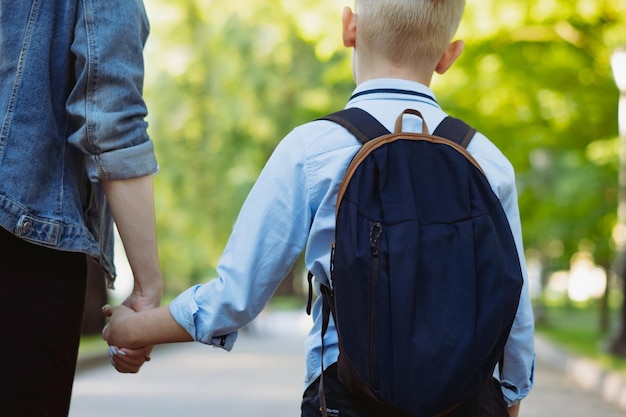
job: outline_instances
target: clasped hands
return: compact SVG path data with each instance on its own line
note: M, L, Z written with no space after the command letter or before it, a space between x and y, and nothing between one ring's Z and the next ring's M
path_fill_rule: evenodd
M105 326L102 332L102 336L109 346L109 354L112 366L120 373L137 373L143 364L150 360L150 356L153 346L133 346L131 341L132 327L128 320L139 311L148 308L131 296L120 305L115 307L108 305L102 306L102 311L105 317L108 317L108 322ZM132 307L140 308L137 310Z

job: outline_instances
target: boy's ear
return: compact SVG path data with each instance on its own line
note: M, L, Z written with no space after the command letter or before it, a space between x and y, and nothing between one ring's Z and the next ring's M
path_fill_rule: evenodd
M343 10L342 16L343 38L343 43L345 47L355 47L356 43L356 16L353 12L350 7L346 6Z
M442 56L436 67L435 71L439 74L444 74L448 70L461 54L464 49L464 42L460 39L449 44L446 50Z

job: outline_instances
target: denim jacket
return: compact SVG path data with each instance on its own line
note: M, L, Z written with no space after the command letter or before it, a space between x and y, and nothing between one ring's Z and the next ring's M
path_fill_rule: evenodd
M125 179L154 174L158 171L153 145L147 133L146 106L142 97L143 81L143 48L148 35L149 25L142 0L0 0L0 141L0 226L29 242L60 250L80 252L96 257L111 280L115 275L113 260L113 222L99 181Z

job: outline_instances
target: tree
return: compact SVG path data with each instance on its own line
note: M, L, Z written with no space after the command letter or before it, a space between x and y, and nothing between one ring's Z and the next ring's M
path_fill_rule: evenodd
M321 115L331 108L341 106L352 87L349 61L324 47L324 10L315 2L298 2L298 8L287 7L279 0L262 2L242 1L229 4L210 0L171 2L155 0L147 4L154 31L146 49L147 70L146 95L150 111L150 128L162 170L155 179L159 245L164 273L169 290L176 291L211 277L239 208L265 162L280 139L294 126ZM308 14L307 22L317 22L314 31L299 25L293 10ZM338 30L340 21L337 13L335 25Z
M619 159L620 163L619 172L619 177L618 210L617 208L618 220L614 234L618 249L617 271L623 282L623 291L626 296L626 185L626 47L622 46L615 50L612 56L612 67L616 83L620 91L618 125L619 123L620 142ZM620 323L621 327L611 345L612 352L618 355L626 357L626 301L624 301L622 308L620 319Z
M460 35L467 39L468 47L445 86L444 103L449 99L453 110L469 120L492 139L511 160L518 174L518 190L526 248L540 253L546 270L566 269L573 254L583 245L591 250L597 262L609 271L615 256L615 243L611 238L616 219L618 148L615 99L616 91L610 72L609 59L613 46L622 43L626 35L625 4L613 2L563 1L513 1L505 2L485 1L468 5L468 15Z

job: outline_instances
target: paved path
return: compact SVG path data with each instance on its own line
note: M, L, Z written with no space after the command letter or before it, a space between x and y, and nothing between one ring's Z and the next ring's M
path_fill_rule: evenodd
M620 410L616 407L602 400L600 396L582 389L572 381L551 370L546 363L538 362L538 368L536 378L536 383L528 398L523 402L520 417L626 417L626 410Z
M307 316L277 315L269 313L256 323L251 332L242 332L234 350L229 353L196 343L189 343L157 347L153 353L153 360L144 366L138 375L117 374L108 363L82 370L76 376L70 417L184 417L217 416L244 417L295 417L300 415L299 407L302 390L303 347ZM626 417L626 412L602 400L600 395L582 389L568 377L550 355L543 357L538 349L536 383L531 395L523 402L521 417Z

